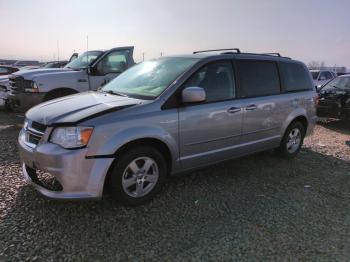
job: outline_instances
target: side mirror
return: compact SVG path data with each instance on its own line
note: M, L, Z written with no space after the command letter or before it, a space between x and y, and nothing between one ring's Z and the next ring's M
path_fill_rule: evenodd
M197 103L204 102L206 99L206 93L204 89L200 87L186 87L182 92L182 102L185 103Z

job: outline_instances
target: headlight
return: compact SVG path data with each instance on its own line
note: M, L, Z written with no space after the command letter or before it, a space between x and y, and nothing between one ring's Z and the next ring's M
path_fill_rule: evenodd
M80 126L82 127L56 127L53 131L50 137L50 142L61 146L67 149L70 149L83 147L87 145L90 139L93 129L92 127L86 127Z
M30 87L32 88L25 88L25 92L30 92L34 93L39 92L38 86L36 82L35 81L31 81L30 83Z

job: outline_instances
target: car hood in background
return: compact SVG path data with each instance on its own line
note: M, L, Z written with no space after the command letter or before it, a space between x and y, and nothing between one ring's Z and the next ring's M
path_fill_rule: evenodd
M84 92L86 93L72 95L52 100L38 105L26 112L26 117L32 121L35 121L45 125L61 124L66 123L74 123L82 121L85 119L108 112L139 104L145 103L147 101L132 98L119 96L100 92Z
M69 72L74 71L76 71L69 68L49 68L47 69L39 69L25 70L21 70L16 72L11 75L16 76L21 76L26 79L29 80L33 80L34 77L37 77L50 74L57 74Z

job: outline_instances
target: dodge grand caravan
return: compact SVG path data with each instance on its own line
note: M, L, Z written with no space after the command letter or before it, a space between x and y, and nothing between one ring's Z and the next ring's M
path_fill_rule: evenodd
M282 155L288 158L294 157L302 146L304 137L312 132L316 119L315 112L316 94L310 74L304 64L279 55L242 53L237 48L229 52L196 52L192 55L165 57L141 63L129 69L99 90L68 96L43 103L27 111L24 126L19 135L20 154L23 165L23 177L46 197L60 199L101 198L105 188L109 188L115 199L127 205L138 205L150 200L161 188L168 176L199 168L222 161L264 150L276 149Z

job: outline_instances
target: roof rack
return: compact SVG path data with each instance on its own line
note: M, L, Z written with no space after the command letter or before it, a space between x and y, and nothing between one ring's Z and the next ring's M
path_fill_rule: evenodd
M262 53L261 55L273 56L282 57L280 58L292 59L289 57L281 56L280 53Z
M280 53L263 53L263 55L268 55L281 57Z
M208 50L194 51L193 54L208 52L221 51L236 51L236 53L241 53L240 49L236 48L230 48L226 49L218 49Z

